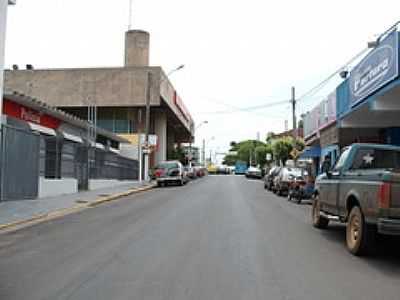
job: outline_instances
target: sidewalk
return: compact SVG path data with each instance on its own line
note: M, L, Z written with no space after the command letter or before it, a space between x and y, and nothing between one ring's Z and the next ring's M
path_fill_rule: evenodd
M108 188L99 189L77 193L64 195L53 197L49 197L32 200L4 201L0 203L0 229L7 224L26 221L43 216L55 212L80 206L82 207L95 205L97 203L117 198L123 194L141 188L152 187L152 183L146 183L132 182L126 184Z

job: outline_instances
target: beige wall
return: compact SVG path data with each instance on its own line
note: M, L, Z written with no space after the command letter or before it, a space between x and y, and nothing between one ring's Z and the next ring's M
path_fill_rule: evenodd
M5 72L5 86L8 91L17 91L38 99L53 106L86 106L89 104L96 104L99 106L145 106L146 102L146 88L148 72L152 71L151 100L151 106L161 106L161 97L189 132L191 127L191 120L186 120L183 115L174 102L174 88L160 67L125 67L123 68L63 69L35 70L19 70L17 71L9 70Z
M156 67L151 68L113 68L46 70L37 70L31 71L27 70L11 71L6 71L5 76L5 87L9 90L21 92L30 96L35 97L53 106L85 106L95 103L100 106L144 106L146 102L146 87L148 70L153 73L153 81L151 93L151 105L156 106L160 105L159 77L162 68Z

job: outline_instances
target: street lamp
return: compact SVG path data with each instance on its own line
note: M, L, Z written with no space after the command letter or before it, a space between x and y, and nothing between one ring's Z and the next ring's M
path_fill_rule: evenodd
M204 167L205 165L205 147L206 143L210 142L210 141L215 139L215 138L213 135L211 138L206 141L207 140L203 139L202 152L202 160Z
M192 136L190 137L189 150L189 166L191 169L192 165L192 160L193 156L192 151ZM195 127L193 134L195 134L196 130L200 128L203 124L208 124L208 122L209 121L205 120L201 122Z
M186 65L182 64L180 65L174 69L167 73L167 77L171 75L171 74L184 68L185 66Z
M150 178L148 178L149 168L149 152L148 145L149 141L150 121L150 109L151 111L150 102L151 97L150 93L151 91L152 77L152 73L148 71L147 75L146 94L146 103L145 126L145 146L147 148L143 152L144 156L145 154L144 161L144 177L146 181ZM165 77L160 81L159 85L165 81L171 74L184 68L184 64L180 65L176 68L167 73L166 77ZM142 156L141 151L139 151L140 159L142 159ZM141 167L140 166L140 175L142 171ZM141 176L139 176L139 180L141 181ZM141 145L140 145L139 149L143 146ZM139 165L142 166L142 164Z

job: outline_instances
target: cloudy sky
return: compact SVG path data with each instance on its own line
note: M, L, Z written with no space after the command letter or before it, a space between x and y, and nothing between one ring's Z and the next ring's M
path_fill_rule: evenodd
M200 144L202 139L210 140L208 146L214 151L223 152L229 148L229 141L256 138L258 131L263 140L269 131L282 132L286 120L290 119L290 102L253 111L239 111L235 109L262 105L290 99L290 87L295 86L298 97L323 80L366 46L366 42L400 19L400 2L383 0L377 1L367 0L305 1L285 0L274 1L258 0L133 0L132 20L133 28L149 31L151 35L151 65L161 65L166 72L181 64L185 64L185 68L171 76L171 80L181 95L197 123L207 120L208 124L200 127L196 134L196 143ZM119 66L123 65L124 33L128 29L129 0L18 0L16 6L9 7L6 50L6 66L32 64L37 68ZM298 114L305 112L321 100L329 91L330 87L298 103ZM335 78L331 86L338 83L339 78Z

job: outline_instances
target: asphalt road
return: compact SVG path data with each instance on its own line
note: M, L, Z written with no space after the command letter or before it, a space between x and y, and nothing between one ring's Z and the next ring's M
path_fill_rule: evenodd
M400 250L395 240L384 240L378 255L368 258L358 258L350 255L344 247L344 226L332 226L326 231L319 231L311 227L309 218L310 206L291 203L264 190L261 181L247 180L241 176L211 176L182 187L164 188L136 195L12 233L0 235L0 299L97 299L113 300L122 299L174 299L228 300L243 299L304 299L308 300L335 299L400 299Z

